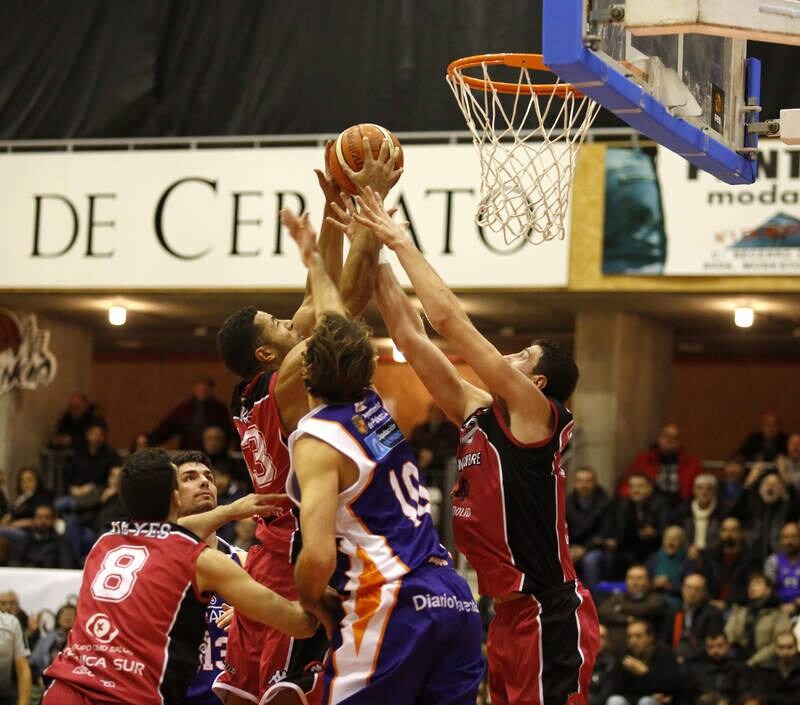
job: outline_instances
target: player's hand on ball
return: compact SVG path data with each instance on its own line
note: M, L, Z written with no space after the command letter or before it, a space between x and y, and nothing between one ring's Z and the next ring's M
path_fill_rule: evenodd
M394 168L397 150L390 150L390 143L383 139L377 159L373 155L369 138L365 136L362 141L362 146L364 158L364 163L362 169L356 173L346 163L342 164L342 169L346 175L359 189L362 194L366 187L370 187L383 199L399 179L403 171L402 167L398 169Z
M340 188L333 179L328 168L329 158L329 153L333 146L333 140L327 140L325 147L325 158L324 162L326 167L324 172L318 168L314 170L325 198L326 203L336 204L340 206L344 205L342 202Z
M310 223L308 213L304 213L302 217L299 217L288 209L285 208L280 211L281 221L288 229L292 237L299 247L302 260L306 267L310 266L314 258L318 253L316 238L316 233Z
M357 222L369 228L381 242L393 250L408 244L410 241L406 234L407 221L399 224L393 221L392 216L385 208L382 201L374 191L368 185L362 195L356 198L359 209L353 216Z

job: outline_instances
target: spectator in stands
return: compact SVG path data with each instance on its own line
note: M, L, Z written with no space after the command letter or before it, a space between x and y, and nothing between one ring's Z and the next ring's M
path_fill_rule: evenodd
M66 644L69 633L74 623L76 615L76 606L71 604L64 604L56 613L56 625L54 630L44 635L33 649L30 660L34 680L38 680L46 668L51 664L58 652L62 650Z
M118 453L106 443L106 428L104 422L93 422L87 430L85 448L77 449L71 462L65 469L65 480L69 493L59 498L54 502L58 514L77 513L81 515L84 524L91 524L97 509L102 489L107 485L109 473L113 467L121 465L121 459Z
M797 705L800 694L800 656L796 639L792 631L782 631L775 636L774 643L774 655L757 667L755 677L757 688L764 698L766 705Z
M147 448L149 444L149 437L147 432L139 431L134 437L130 445L129 454L133 454L139 451Z
M632 565L626 573L626 592L612 595L601 603L598 611L600 621L608 627L610 650L620 657L626 648L626 627L634 620L645 620L660 627L666 610L666 605L663 598L652 590L652 585L646 569L643 565Z
M18 556L10 556L10 564L24 567L41 568L53 568L72 569L77 567L77 562L73 553L66 540L55 531L55 511L53 507L48 505L39 505L35 511L32 526L25 530L27 535L23 547L23 552Z
M743 604L747 599L748 582L751 574L762 570L762 564L758 556L746 546L741 523L737 517L729 517L721 521L718 544L704 550L696 564L708 581L709 592L713 600L720 602L723 608L729 604Z
M582 581L590 587L604 579L606 558L605 541L613 535L613 515L611 501L603 488L598 485L596 470L586 467L578 469L574 474L574 490L568 495L566 511L570 538L570 554Z
M700 556L700 551L717 543L722 516L722 512L717 500L717 492L718 482L715 476L707 473L703 473L695 477L693 485L693 499L682 502L672 513L669 522L684 527L689 548L689 558L695 562Z
M649 478L657 491L667 499L671 508L683 500L691 499L694 478L701 472L699 460L682 449L680 442L680 433L676 424L667 424L662 429L655 444L649 450L638 453L629 467L619 489L620 496L629 496L629 481L632 474L642 474Z
M48 505L52 504L53 499L51 494L44 486L36 470L32 468L23 468L19 474L17 484L17 496L11 504L8 512L0 520L0 536L8 541L9 547L9 560L12 555L19 556L23 549L22 545L27 538L26 529L32 526L34 513L37 506L44 504Z
M426 420L412 429L409 441L417 457L420 470L428 474L430 470L443 470L448 459L454 457L459 441L459 435L458 428L448 420L440 408L435 404L431 403L428 408L428 416Z
M607 700L607 705L660 705L671 700L663 700L662 695L674 700L681 689L681 679L677 664L670 648L665 645L656 642L653 625L644 620L634 619L626 628L628 652L622 660L616 676L612 696Z
M776 463L780 476L786 486L794 489L795 493L800 492L800 433L794 433L788 437L786 453L778 456Z
M664 531L662 538L662 546L648 559L646 566L652 581L653 589L663 595L666 602L669 606L676 607L681 603L681 585L689 567L684 530L678 526L668 526Z
M748 685L748 673L744 662L736 656L724 632L706 634L704 642L704 652L702 656L687 664L687 702L693 702L698 698L707 694L716 693L728 699L728 703L734 704Z
M726 461L723 469L721 482L719 487L718 498L725 512L731 509L735 504L740 495L744 489L745 469L744 460L739 456L734 456Z
M667 523L668 507L667 502L661 495L654 492L651 480L645 475L634 473L628 477L629 496L619 502L616 523L617 560L621 563L623 568L633 562L642 563L659 548L663 531Z
M600 645L591 679L588 700L588 705L606 705L606 701L613 694L614 681L619 665L619 661L609 649L608 636L608 631L604 624L599 624Z
M194 383L192 395L172 409L149 435L149 445L158 446L178 435L178 447L183 450L199 450L202 446L202 431L210 426L218 426L224 429L230 438L231 428L228 407L213 396L214 382L209 379L201 379Z
M75 392L69 398L67 408L60 418L54 435L51 441L51 447L58 449L73 449L82 447L85 441L86 433L90 424L102 420L101 410L94 404L90 402L85 393Z
M250 483L249 475L243 461L230 455L228 449L228 437L224 429L218 426L210 426L203 430L202 439L202 451L207 455L213 469L225 470L237 483Z
M787 434L781 430L778 415L774 412L768 412L763 415L761 430L748 435L739 448L737 453L749 461L774 461L778 455L787 453Z
M30 667L27 660L30 655L25 643L22 630L18 621L12 614L3 612L0 616L0 705L30 705L31 687L32 683Z
M786 612L791 615L796 614L800 605L800 526L795 522L789 522L782 527L780 535L780 544L781 550L767 558L764 565L764 574L775 587L776 596Z
M21 608L17 594L12 590L7 590L0 593L0 612L14 615L19 622L24 635L28 633L29 618L26 612Z
M256 543L255 535L256 527L256 523L252 518L238 520L235 524L235 537L232 543L236 548L246 551Z
M756 573L750 577L748 584L748 599L746 604L733 606L724 628L725 634L740 656L745 659L749 667L753 667L768 660L773 655L775 635L789 629L791 625L787 614L781 610L768 579L762 574Z
M682 588L682 605L669 613L664 622L664 641L674 649L677 662L681 664L701 657L705 648L704 644L706 636L722 632L724 626L722 613L709 603L706 578L699 573L691 573L684 578Z
M113 521L121 519L127 516L127 512L120 496L119 491L119 484L122 470L122 466L117 466L111 469L108 479L108 484L101 494L100 501L100 505L96 514L93 528L95 536L104 531L105 527Z
M732 510L733 514L743 519L746 532L750 539L750 545L763 562L771 554L780 550L780 531L787 522L796 520L798 516L796 503L792 502L790 494L776 472L769 471L765 474L745 492Z

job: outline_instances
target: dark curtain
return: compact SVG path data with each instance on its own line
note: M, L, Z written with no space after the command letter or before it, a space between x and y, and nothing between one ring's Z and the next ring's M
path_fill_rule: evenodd
M500 51L539 51L541 43L540 1L520 0L8 0L0 4L0 137L7 139L268 134L336 132L348 125L366 121L382 123L396 131L463 130L465 123L443 79L448 62L463 55ZM800 105L800 85L780 85L772 68L790 65L798 50L756 44L756 53L766 62L765 103L772 117L780 106ZM617 124L611 116L604 116L599 124Z

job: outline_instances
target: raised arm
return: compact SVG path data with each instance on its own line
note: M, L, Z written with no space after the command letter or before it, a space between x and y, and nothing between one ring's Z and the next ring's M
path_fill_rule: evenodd
M380 200L370 189L366 189L363 198L359 198L360 212L353 216L362 224L372 229L376 236L396 253L413 286L434 329L451 342L488 388L492 395L501 399L507 409L514 434L521 442L532 443L552 435L552 412L549 402L530 377L515 367L475 328L458 300L404 232L404 228L393 222Z
M202 592L218 592L227 604L231 605L240 613L251 619L268 625L296 638L307 638L314 635L318 625L316 619L303 610L297 602L291 602L253 580L247 573L228 557L216 550L204 550L197 559L196 570L196 580L198 589Z
M437 404L453 422L459 425L477 408L491 403L491 396L486 392L466 382L440 348L429 339L420 316L400 286L389 263L380 265L376 285L376 300L391 337Z
M226 505L219 505L214 509L196 514L182 517L178 520L178 524L193 532L197 536L204 540L223 526L232 521L249 518L255 515L262 516L270 516L276 513L281 513L282 509L278 504L281 500L285 499L285 495L265 495L252 493Z

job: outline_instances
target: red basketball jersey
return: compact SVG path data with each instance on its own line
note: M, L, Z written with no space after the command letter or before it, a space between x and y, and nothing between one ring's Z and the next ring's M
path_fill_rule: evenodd
M476 570L480 594L499 597L516 591L540 595L577 577L569 552L565 508L566 480L560 457L571 436L573 425L571 412L551 398L553 434L540 443L524 444L515 439L496 404L476 411L462 424L460 443L457 455L458 479L452 493L454 538L459 551L463 552Z
M235 388L231 408L233 421L241 439L241 448L256 494L284 494L290 465L287 436L282 426L274 392L278 376L278 372L262 373L248 382L243 382ZM288 538L296 528L291 502L287 499L283 505L283 513L270 521L259 521L256 532L258 539L265 543L274 542L276 534Z
M180 705L198 668L198 649L205 630L204 613L208 598L198 593L195 577L197 557L209 546L179 526L157 522L118 522L95 543L86 560L75 622L64 648L44 674L82 693L89 699L148 705Z

